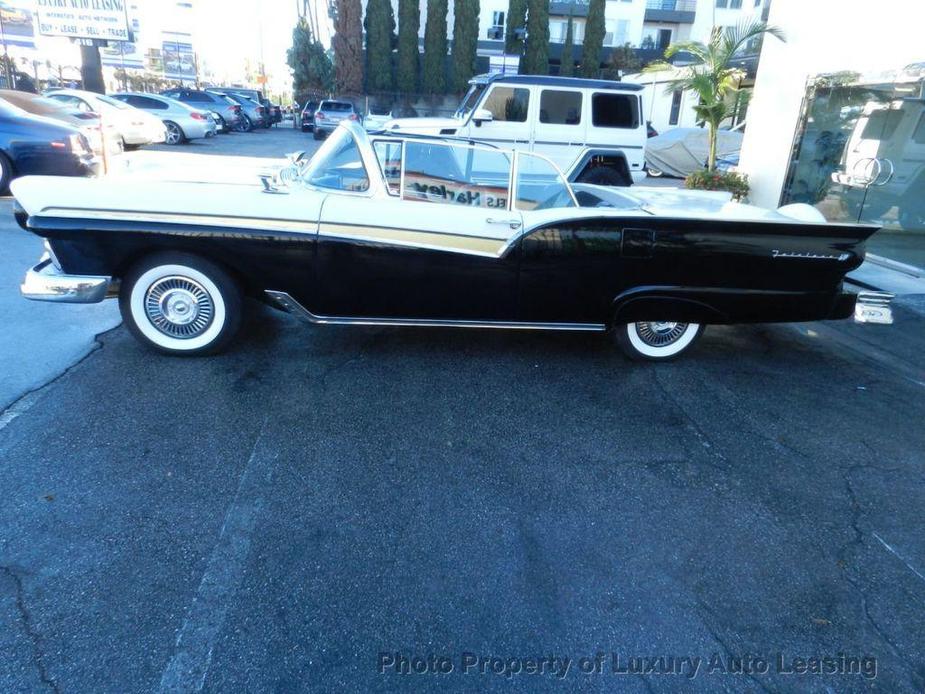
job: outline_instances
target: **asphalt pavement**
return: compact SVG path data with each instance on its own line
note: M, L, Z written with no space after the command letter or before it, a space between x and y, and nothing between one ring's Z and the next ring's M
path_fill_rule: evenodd
M16 401L0 418L0 691L326 691L714 691L921 692L925 686L925 426L925 292L900 296L894 327L827 324L714 327L682 361L652 366L626 362L604 336L385 328L313 327L258 304L250 307L242 337L227 354L205 359L172 359L147 352L107 315L82 318L87 335L69 370L48 369L44 386ZM3 212L0 237L6 251L0 260L0 312L21 338L1 342L4 377L28 363L39 337L56 346L65 315L15 313L14 270L34 244ZM260 133L274 156L301 142L298 132Z

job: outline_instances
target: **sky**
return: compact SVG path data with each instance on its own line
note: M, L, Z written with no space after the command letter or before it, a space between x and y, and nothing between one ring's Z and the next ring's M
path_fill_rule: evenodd
M274 0L238 1L231 3L226 0L197 0L197 19L196 35L197 51L208 60L214 70L232 75L239 70L245 58L250 57L255 63L260 61L261 52L268 77L277 84L289 80L289 71L286 61L286 52L291 45L292 31L298 17L296 0ZM141 0L147 2L159 0Z

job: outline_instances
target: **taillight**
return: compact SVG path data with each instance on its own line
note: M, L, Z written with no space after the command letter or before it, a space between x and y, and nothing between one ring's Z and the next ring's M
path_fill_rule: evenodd
M350 114L348 118L350 120L357 120L357 115L355 114Z
M51 141L50 143L51 147L58 149L65 149L67 148L67 144L66 142L56 141Z
M265 111L264 107L257 107L257 113L259 114L263 114Z
M206 120L205 116L202 114L197 112L193 112L192 111L191 116L194 120Z
M319 112L318 111L315 115L315 119L318 120L324 120L325 117L323 113Z

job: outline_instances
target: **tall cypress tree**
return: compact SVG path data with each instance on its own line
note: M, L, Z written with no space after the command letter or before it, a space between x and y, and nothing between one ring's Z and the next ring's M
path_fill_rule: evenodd
M367 88L372 91L391 91L393 87L392 60L392 45L391 4L389 0L368 0L366 17L364 23L366 30L367 84Z
M457 92L463 92L467 89L469 80L475 73L476 65L479 19L479 0L454 0L454 21L452 54L453 72L453 89Z
M560 63L560 76L573 76L575 64L574 57L574 25L571 13L568 20L565 42L562 51Z
M529 0L528 6L527 29L527 36L523 59L520 70L521 74L548 75L548 48L550 39L549 26L549 0Z
M332 46L334 50L335 84L336 89L345 94L361 94L363 90L362 29L362 11L361 0L336 0L334 7L334 24L335 32L332 38Z
M590 0L589 8L583 45L583 53L581 67L581 76L588 78L595 78L599 76L604 37L606 32L605 21L605 0Z
M506 22L505 39L505 53L510 55L521 54L523 47L523 41L517 37L517 30L525 27L526 22L527 0L509 0Z
M407 94L415 93L418 88L419 55L418 38L420 23L420 15L419 0L399 0L398 53L397 78L397 86L399 90Z
M445 94L446 80L447 30L447 20L448 4L447 0L427 0L427 15L425 28L422 85L425 92L429 94Z

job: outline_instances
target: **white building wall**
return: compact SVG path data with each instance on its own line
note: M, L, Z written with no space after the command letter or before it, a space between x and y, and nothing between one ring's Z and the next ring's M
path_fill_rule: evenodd
M925 5L907 0L880 0L874 5L862 0L773 0L768 22L784 29L787 35L786 44L770 38L764 42L740 162L740 169L749 175L752 191L750 197L755 204L771 208L778 206L808 78L821 73L849 70L863 73L897 69L914 62L925 61L925 48L922 43L922 27L925 23Z

